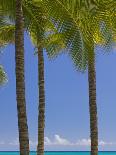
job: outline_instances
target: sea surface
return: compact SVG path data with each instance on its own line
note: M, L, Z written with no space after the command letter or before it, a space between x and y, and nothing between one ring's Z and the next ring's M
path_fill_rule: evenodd
M66 151L60 152L62 151L58 152L59 151L52 152L54 151L50 152L49 151L44 153L46 154L44 155L90 155L90 152L75 152L77 151L73 152L69 151L70 152L64 152ZM0 155L19 155L19 152L10 152L12 151L8 152L9 151L6 152L2 151L4 152L0 152ZM107 151L109 152L106 151L104 152L99 152L99 155L116 155L116 151L111 151L113 152ZM36 155L36 152L31 152L30 155Z

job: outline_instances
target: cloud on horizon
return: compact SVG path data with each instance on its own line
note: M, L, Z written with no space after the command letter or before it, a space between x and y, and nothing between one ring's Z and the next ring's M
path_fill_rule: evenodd
M72 142L65 138L62 138L60 135L56 134L55 136L54 134L54 139L52 140L47 137L45 137L45 145L48 145L46 146L51 145L58 145L73 146L90 146L91 142L91 140L89 139L85 139L87 138L80 139L75 142ZM116 145L116 143L112 142L108 142L101 140L99 142L99 146L112 145Z
M53 147L58 146L71 147L69 148L74 147L78 147L76 146L80 147L84 146L85 147L89 147L91 143L91 140L86 138L78 139L77 141L73 142L72 142L69 140L65 138L60 136L61 135L55 134L53 137L53 139L48 138L50 137L45 137L45 142L44 140L45 146L46 147ZM6 143L3 141L0 142L0 146L8 146L17 147L18 149L19 143L18 138L16 138L16 139L10 142ZM101 140L99 141L99 145L100 147L109 146L116 146L116 142L108 142ZM30 148L32 148L36 149L37 145L37 141L34 141L30 140Z

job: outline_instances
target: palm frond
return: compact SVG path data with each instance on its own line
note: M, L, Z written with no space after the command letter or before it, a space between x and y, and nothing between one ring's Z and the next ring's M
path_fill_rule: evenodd
M2 65L0 65L0 85L2 85L6 83L7 81L7 77Z
M45 39L44 40L43 44L45 49L46 49L48 57L51 59L55 58L61 53L66 51L64 41L63 43L63 39L62 34L58 33L49 33L51 34L47 34Z
M10 20L14 20L15 16L15 0L0 0L0 16L3 16L11 18L10 19Z
M15 26L13 25L8 25L0 27L0 47L1 47L8 44L14 44L15 40Z

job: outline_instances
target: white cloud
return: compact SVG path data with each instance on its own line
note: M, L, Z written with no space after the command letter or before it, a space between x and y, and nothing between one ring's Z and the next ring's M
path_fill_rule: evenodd
M47 137L45 137L44 142L45 145L51 145L52 144L51 140Z
M100 141L99 142L99 146L103 146L107 145L111 146L109 145L116 145L116 143L112 142L106 142L102 140Z
M51 140L47 137L45 137L45 143L44 141L45 145L72 145L72 143L66 139L61 137L60 135L56 134L55 136L54 134L54 138L55 139Z
M60 135L56 134L55 136L54 134L54 139L52 140L47 137L45 137L45 143L44 141L45 145L62 145L65 146L63 145L68 146L90 146L91 144L91 140L89 139L83 138L79 140L75 141L77 142L72 142L65 138L62 138ZM108 142L101 140L99 142L99 146L106 146L110 145L108 146L115 145L116 145L116 143L112 142Z
M76 145L89 146L91 145L91 140L89 139L80 139L82 140L78 140L78 143L77 141ZM100 140L99 142L99 146L113 145L116 145L116 143L103 141L104 140Z
M54 137L55 137L55 139L54 144L59 145L70 145L72 143L70 142L66 139L65 138L61 138L60 136L56 134Z
M10 145L18 146L19 145L19 141L17 137L16 139L11 142L9 142L9 146Z
M78 145L83 146L89 146L91 142L90 139L83 139L76 141L78 142L73 143L65 138L62 138L60 135L56 134L55 136L54 134L54 138L55 139L51 140L47 137L45 137L45 145L59 145L72 146L80 146Z
M100 146L102 146L106 145L106 142L105 142L101 140L99 143Z
M53 139L48 138L50 137L45 137L44 142L45 146L55 146L53 145L58 146L90 146L91 144L91 140L86 138L83 138L78 140L74 142L72 142L69 140L60 136L61 135L55 134L53 138ZM101 140L99 142L99 146L115 146L116 144L116 143L112 142L108 142ZM35 148L37 147L37 141L34 141L30 140L29 143L30 143L30 147ZM9 145L18 146L19 144L18 137L17 139L9 143ZM0 142L0 145L6 144L4 142Z
M89 139L80 139L82 140L78 140L75 145L86 146L90 146L91 142L91 140Z

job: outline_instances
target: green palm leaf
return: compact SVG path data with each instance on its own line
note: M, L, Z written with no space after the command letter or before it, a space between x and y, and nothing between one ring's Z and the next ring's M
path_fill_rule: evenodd
M0 85L2 85L6 83L7 81L7 77L2 65L0 65Z
M14 35L15 33L15 26L13 25L8 25L0 27L0 47L8 44L14 44L15 40L14 41L15 37Z

